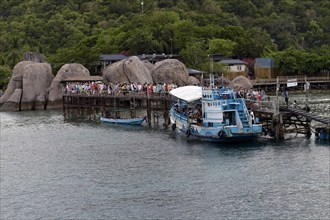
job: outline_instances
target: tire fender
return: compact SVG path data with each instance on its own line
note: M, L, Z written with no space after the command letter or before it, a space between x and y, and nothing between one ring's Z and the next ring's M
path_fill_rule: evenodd
M172 124L172 130L173 132L176 128L176 124L174 124L176 123Z
M186 132L186 136L189 137L191 134L191 130L189 128Z
M220 139L224 137L225 134L224 130L220 130L218 134L218 135Z

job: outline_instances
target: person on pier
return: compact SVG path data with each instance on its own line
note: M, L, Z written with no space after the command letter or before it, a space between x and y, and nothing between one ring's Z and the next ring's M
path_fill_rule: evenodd
M289 96L287 89L286 88L282 94L284 96L286 105L288 108Z

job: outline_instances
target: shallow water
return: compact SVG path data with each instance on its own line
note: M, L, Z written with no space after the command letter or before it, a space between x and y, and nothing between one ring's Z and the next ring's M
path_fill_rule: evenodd
M321 142L315 139L314 134L310 139L300 136L289 138L283 141L278 141L265 137L251 143L233 144L216 144L190 140L168 129L101 124L97 122L69 120L64 119L61 111L27 111L29 112L0 113L1 126L0 219L330 219L330 159L329 142ZM327 95L315 95L310 108L324 114L329 114L329 100Z

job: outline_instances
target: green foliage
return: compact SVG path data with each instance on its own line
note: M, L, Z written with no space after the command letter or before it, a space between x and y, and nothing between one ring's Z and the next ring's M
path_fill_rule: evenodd
M329 70L330 58L329 54L325 56L318 55L317 53L307 52L299 50L292 48L283 51L273 52L268 55L275 59L275 67L278 72L282 75L304 75L315 76L323 70Z
M280 0L276 1L262 0L193 0L189 1L179 0L144 0L143 8L140 0L5 0L0 3L0 52L4 66L12 68L17 62L21 61L22 55L27 50L43 53L55 68L54 73L65 63L74 62L79 62L89 68L92 73L99 54L128 52L132 55L152 53L179 53L187 66L207 70L209 66L207 54L217 53L240 58L255 58L271 54L276 60L277 70L284 74L315 74L325 69L329 69L329 56L327 51L330 37L330 5L328 1L292 0Z
M1 88L8 84L9 81L12 74L12 71L10 67L5 65L0 65L0 88Z
M203 69L203 65L208 62L208 60L206 52L202 44L189 44L185 49L181 50L180 55L185 61L185 65L188 67L198 69Z
M218 38L216 39L211 39L209 44L210 44L208 52L211 54L221 54L229 57L233 55L235 47L237 46L237 43L230 40L222 39L218 39Z

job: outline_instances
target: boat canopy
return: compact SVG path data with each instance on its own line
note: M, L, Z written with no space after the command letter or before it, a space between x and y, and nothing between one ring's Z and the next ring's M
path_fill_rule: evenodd
M171 95L176 97L187 102L192 102L198 100L202 98L202 88L198 86L184 86L171 90L170 93Z

